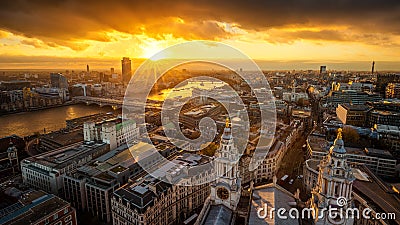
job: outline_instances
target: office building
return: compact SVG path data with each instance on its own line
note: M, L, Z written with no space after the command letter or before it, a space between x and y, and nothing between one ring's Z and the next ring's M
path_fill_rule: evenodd
M334 109L335 108L340 104L346 104L344 103L356 105L363 104L370 102L378 101L382 99L380 95L366 92L362 92L350 90L344 90L340 91L331 91L330 94L322 98L322 103L327 105L326 106Z
M367 122L367 126L372 127L376 124L386 125L395 126L400 126L400 113L395 111L391 111L372 109L368 114Z
M66 77L59 73L51 73L50 76L51 87L56 88L64 89L68 89L68 81Z
M121 118L116 118L108 120L98 123L92 122L85 122L83 130L84 134L84 142L100 141L104 142L110 145L110 149L112 150L124 144L139 140L139 129L136 125L136 122L133 120L125 120L125 121Z
M393 98L400 99L400 83L390 83L386 86L385 97L386 98Z
M126 85L128 84L130 80L132 75L131 66L131 60L127 57L123 57L122 61L121 59L122 73L122 80L124 85Z
M207 181L211 176L211 171L205 168L204 173L190 179L194 184L193 186L179 185L173 185L157 179L148 175L137 180L133 180L115 191L111 200L113 225L131 224L136 224L140 225L149 224L182 224L187 220L192 218L195 219L199 210L201 209L206 199L210 193L210 187ZM171 160L175 166L166 165L156 169L155 174L163 174L163 178L179 181L186 182L184 176L192 173L191 170L196 170L196 166L206 165L210 162L208 157L186 153Z
M51 193L62 196L63 181L61 175L77 170L76 168L83 165L93 159L109 151L109 145L105 143L96 143L92 142L90 143L78 143L49 152L48 152L27 158L21 161L21 165L22 177L24 184Z
M355 165L360 164L364 164L369 167L372 171L378 175L388 177L394 177L396 174L396 161L392 155L389 151L385 150L370 148L354 148L346 147L346 151L347 163ZM320 135L316 134L311 134L307 139L307 159L313 159L319 161L323 159L329 153L329 149L330 143L326 141L325 136Z
M369 106L365 105L361 105L343 104L339 104L337 108L336 109L336 114L338 118L343 124L361 127L365 126L366 124L367 117L368 113L371 109Z
M9 225L23 225L27 224L34 225L77 225L77 219L75 209L67 202L52 194L48 194L42 191L27 191L23 193L15 188L11 188L14 190L9 190L14 197L18 196L14 203L7 206L7 207L0 209L0 224Z

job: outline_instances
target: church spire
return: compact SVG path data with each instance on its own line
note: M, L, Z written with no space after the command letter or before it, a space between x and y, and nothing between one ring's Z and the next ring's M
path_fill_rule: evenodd
M225 123L225 128L230 128L230 126L231 126L229 117L227 117Z
M337 132L337 139L342 139L342 128L339 128Z
M331 148L331 152L333 152L341 154L345 154L346 152L345 148L344 147L344 142L342 138L342 128L339 128L337 133L337 137L334 142L333 146Z

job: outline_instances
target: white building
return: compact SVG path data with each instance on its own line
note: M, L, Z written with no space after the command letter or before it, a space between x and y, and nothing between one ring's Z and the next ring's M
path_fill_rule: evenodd
M117 119L108 120L97 124L93 122L85 122L83 131L84 133L84 142L98 141L102 141L110 145L110 149L112 150L126 143L130 143L139 139L139 129L136 125L136 122L133 120L124 120L120 118L115 118Z
M231 126L228 119L224 128L224 132L221 138L221 142L220 147L216 153L214 162L215 162L214 166L215 170L216 180L212 182L210 198L208 198L204 204L203 208L199 215L195 224L230 224L235 221L238 204L242 193L241 178L240 179L239 160L240 156L238 151L233 142Z
M352 185L355 178L350 167L347 163L347 156L342 137L341 129L339 128L337 137L327 156L320 162L319 167L318 179L317 184L312 191L312 197L310 200L311 207L315 210L315 215L319 215L315 219L315 225L328 225L335 224L350 225L354 224L354 218L347 218L346 216L333 218L326 209L330 206L339 207L345 211L349 208L353 208L352 193ZM342 199L344 201L343 205L338 205Z

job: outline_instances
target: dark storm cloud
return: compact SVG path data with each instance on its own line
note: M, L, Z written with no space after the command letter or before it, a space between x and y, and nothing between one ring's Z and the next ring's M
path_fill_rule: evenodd
M213 21L236 23L244 30L265 31L272 28L295 26L308 26L325 27L341 25L349 27L355 31L370 33L400 34L400 1L396 0L381 1L377 0L356 0L352 1L340 0L299 0L277 1L256 0L246 1L241 0L231 1L207 1L182 0L170 1L160 0L152 1L130 0L104 1L42 0L38 1L28 0L16 0L12 1L0 1L0 28L18 34L39 38L45 42L53 42L57 44L77 48L72 41L84 39L96 40L105 42L112 40L105 32L115 30L135 34L145 33L156 38L162 38L162 33L171 33L176 37L182 37L188 39L212 39L223 38L231 35ZM325 33L300 32L296 37L324 39L342 41L347 38L335 33L329 36L330 31ZM177 17L184 19L184 24L176 21Z

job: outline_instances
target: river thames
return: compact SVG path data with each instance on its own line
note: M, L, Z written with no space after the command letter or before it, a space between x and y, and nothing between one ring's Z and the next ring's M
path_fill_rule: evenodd
M113 111L111 107L104 107L102 108L96 105L91 105L78 104L72 105L64 106L36 111L28 112L24 112L13 114L0 116L0 138L2 137L9 136L15 134L21 137L27 136L37 132L43 133L44 129L46 129L46 132L58 130L66 126L66 120L68 120L76 118L90 115L98 113L105 113Z

